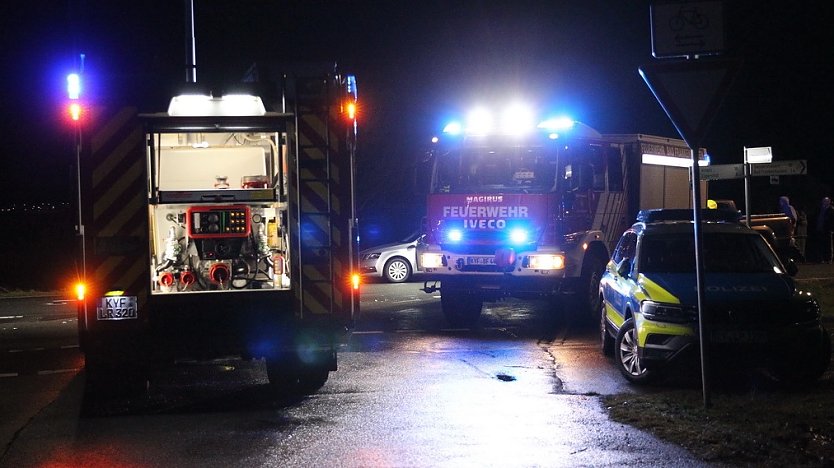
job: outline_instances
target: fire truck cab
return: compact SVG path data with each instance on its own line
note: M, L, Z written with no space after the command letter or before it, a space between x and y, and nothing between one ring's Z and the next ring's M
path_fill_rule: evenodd
M278 101L268 111L261 98L249 95L222 96L184 95L173 98L166 113L138 114L135 108L102 109L92 118L84 139L80 186L85 295L78 303L79 342L86 356L86 375L89 390L111 393L121 386L139 389L146 385L151 369L179 358L203 359L230 356L264 359L269 382L283 391L312 391L323 385L330 371L336 370L336 349L359 308L353 196L354 153L356 142L356 78L329 70L314 75L283 74L277 88Z
M644 135L603 135L587 125L564 118L545 119L536 125L518 116L506 120L507 125L500 129L483 125L484 119L469 124L450 123L436 140L427 158L431 179L427 197L426 242L418 247L418 265L429 277L423 288L427 293L440 290L443 313L452 326L471 326L478 320L484 301L494 301L504 297L545 298L560 309L570 307L591 318L599 310L598 284L612 246L639 209L653 207L690 207L689 150L683 141Z

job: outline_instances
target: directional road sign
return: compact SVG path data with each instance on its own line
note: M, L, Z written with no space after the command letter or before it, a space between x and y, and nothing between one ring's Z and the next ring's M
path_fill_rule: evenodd
M713 165L700 167L699 174L699 179L704 180L730 179L743 178L744 176L744 164L725 164L723 165Z
M751 176L767 176L790 175L803 175L807 174L807 165L806 160L792 160L788 161L777 161L766 164L750 164Z

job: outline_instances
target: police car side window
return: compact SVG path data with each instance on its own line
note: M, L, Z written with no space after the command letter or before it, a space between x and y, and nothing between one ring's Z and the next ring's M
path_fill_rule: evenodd
M637 235L632 232L626 232L618 243L612 258L613 261L618 264L625 258L634 259L636 249Z

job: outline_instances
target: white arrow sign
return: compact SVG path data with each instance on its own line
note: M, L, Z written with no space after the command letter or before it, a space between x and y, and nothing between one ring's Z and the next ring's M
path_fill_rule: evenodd
M744 178L744 168L743 164L725 164L723 165L713 165L701 167L699 169L699 178L702 180L710 180L727 179Z
M751 176L767 176L790 175L803 175L807 174L807 167L806 160L793 160L789 161L779 161L766 164L750 164Z

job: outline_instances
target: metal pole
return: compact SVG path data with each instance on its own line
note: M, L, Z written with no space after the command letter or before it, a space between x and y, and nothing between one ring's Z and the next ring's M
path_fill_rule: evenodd
M691 172L693 184L693 218L696 270L696 281L700 350L702 380L703 402L705 408L710 408L711 400L709 380L708 351L709 343L707 329L707 319L704 309L705 300L704 295L705 288L703 254L703 241L701 229L701 202L700 173L696 149L701 145L697 144L690 148L692 161Z
M744 147L743 159L744 179L745 203L745 221L748 227L751 225L750 193L750 183L751 175L750 164L748 161L748 149Z
M193 0L184 0L186 33L185 38L186 68L186 83L196 83L196 51L194 27L194 17Z
M77 233L80 238L81 250L81 280L86 286L86 244L85 231L82 214L82 192L81 169L82 135L81 121L76 119L75 123L74 134L76 159L77 193L77 210L78 220ZM85 54L79 54L79 75L83 76L84 66Z

